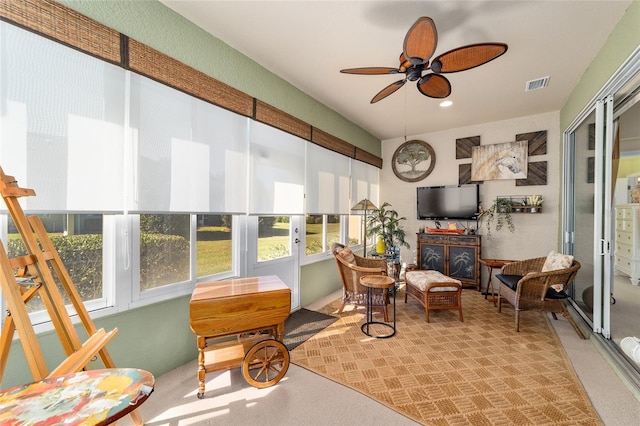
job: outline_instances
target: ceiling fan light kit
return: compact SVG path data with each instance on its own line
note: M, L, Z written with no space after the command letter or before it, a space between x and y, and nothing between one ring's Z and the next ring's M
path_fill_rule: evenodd
M417 88L423 95L434 98L445 98L451 94L451 85L449 81L442 73L452 73L467 70L484 64L504 54L509 47L503 43L481 43L463 46L444 53L429 62L436 49L438 36L434 21L429 17L420 17L411 27L404 38L403 51L399 58L400 64L398 68L382 67L368 67L344 69L339 72L350 74L371 75L398 74L405 74L405 79L396 81L384 88L372 98L371 103L375 103L387 97L399 89L408 81L417 81ZM430 71L432 72L424 75L422 71Z

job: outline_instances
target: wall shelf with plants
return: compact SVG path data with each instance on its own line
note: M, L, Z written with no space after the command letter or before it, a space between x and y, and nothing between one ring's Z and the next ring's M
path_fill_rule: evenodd
M527 196L520 195L516 196L498 196L500 209L506 209L510 208L510 213L541 213L543 200L540 195L531 195Z

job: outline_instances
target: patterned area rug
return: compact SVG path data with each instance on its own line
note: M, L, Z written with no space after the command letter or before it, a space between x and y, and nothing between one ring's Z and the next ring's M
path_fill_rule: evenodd
M424 310L416 301L405 302L402 288L397 295L397 334L389 339L374 339L366 336L359 330L365 316L362 308L336 314L341 302L335 301L320 311L339 316L339 320L308 340L291 352L291 362L360 392L422 424L437 425L508 425L519 424L552 425L598 425L602 424L546 316L539 312L522 312L519 334L514 331L514 312L512 307L503 305L502 314L477 291L463 290L463 323L459 322L457 311L436 311L430 314L430 324L425 322Z

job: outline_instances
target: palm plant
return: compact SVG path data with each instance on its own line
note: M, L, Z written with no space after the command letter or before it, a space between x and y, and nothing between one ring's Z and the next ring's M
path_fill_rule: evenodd
M388 202L384 202L378 209L372 211L371 215L367 217L367 237L377 235L381 237L387 247L403 246L409 249L409 245L405 240L405 232L400 222L407 219L404 217L400 217L397 211L390 208L391 206Z

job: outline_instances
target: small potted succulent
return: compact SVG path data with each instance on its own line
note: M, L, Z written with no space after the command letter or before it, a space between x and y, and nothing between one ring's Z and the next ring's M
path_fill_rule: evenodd
M543 204L543 199L538 195L531 195L526 197L526 206L529 207L531 213L537 213L540 208L541 210L542 202Z

